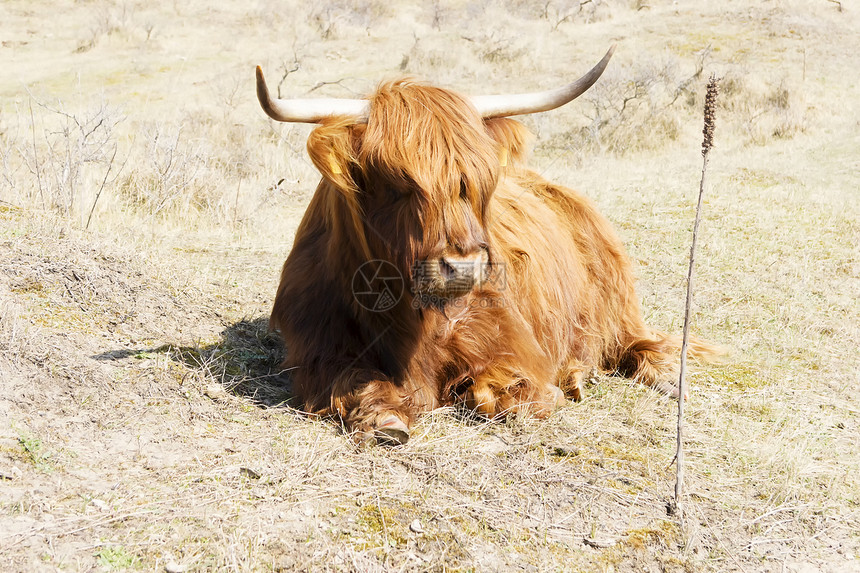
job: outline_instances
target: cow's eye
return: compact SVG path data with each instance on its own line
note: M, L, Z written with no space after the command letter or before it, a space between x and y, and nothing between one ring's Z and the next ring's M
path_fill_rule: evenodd
M468 191L467 186L465 180L461 179L460 186L460 199L464 201L468 201Z
M389 201L394 202L402 198L403 194L393 185L386 185L385 190L385 195Z

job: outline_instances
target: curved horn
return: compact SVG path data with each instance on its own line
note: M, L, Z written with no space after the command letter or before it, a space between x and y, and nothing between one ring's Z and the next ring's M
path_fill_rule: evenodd
M471 102L484 119L534 113L554 109L566 104L581 95L593 85L601 76L614 52L615 48L614 43L602 59L587 73L572 83L557 89L540 92L521 94L472 96Z
M366 121L369 111L369 100L357 99L323 98L305 99L282 99L270 97L261 67L256 66L256 86L258 99L265 113L274 120L284 122L294 122L317 123L326 117L343 115L348 116L355 116L360 121Z

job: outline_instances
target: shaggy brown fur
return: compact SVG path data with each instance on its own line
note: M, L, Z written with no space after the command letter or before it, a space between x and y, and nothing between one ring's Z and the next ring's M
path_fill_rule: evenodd
M443 89L403 80L383 85L372 97L368 124L358 124L346 117L327 120L310 134L307 150L323 177L298 230L294 246L284 266L271 320L285 340L296 395L309 411L339 416L349 429L365 434L381 427L413 422L420 413L459 401L491 418L524 408L536 416L545 416L564 399L559 388L579 400L582 376L592 368L613 371L670 393L674 387L668 375L678 340L646 327L641 315L628 256L608 222L585 196L547 181L522 165L529 134L522 124L510 119L482 120L463 97ZM415 265L451 253L485 252L494 269L504 269L505 281L487 280L468 292L428 304L420 301L421 286L412 282ZM393 308L374 312L363 307L353 294L352 279L363 262L376 259L392 262L404 279L407 291ZM713 350L700 344L701 354Z

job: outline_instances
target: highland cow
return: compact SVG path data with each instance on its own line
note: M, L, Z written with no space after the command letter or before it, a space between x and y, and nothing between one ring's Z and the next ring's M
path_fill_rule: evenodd
M678 395L670 376L679 341L644 324L635 290L630 258L609 223L584 195L544 179L525 165L529 132L509 116L544 111L564 105L587 90L602 75L613 49L581 79L557 90L508 96L465 97L451 91L406 79L385 83L365 100L288 100L271 98L258 66L257 93L264 111L275 120L319 123L310 135L306 149L322 177L297 232L292 250L284 264L270 322L283 336L295 394L308 411L338 417L357 438L404 444L416 417L441 405L461 404L492 419L523 410L541 418L563 403L565 394L580 400L583 376L594 368L632 378L643 384Z

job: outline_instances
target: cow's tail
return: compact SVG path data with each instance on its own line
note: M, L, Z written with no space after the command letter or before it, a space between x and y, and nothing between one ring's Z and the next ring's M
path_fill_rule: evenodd
M678 397L678 366L682 340L681 336L673 335L653 330L648 337L636 339L625 347L618 365L619 373L663 393ZM724 358L728 353L727 349L692 335L688 339L687 356L702 364L715 363Z
M724 359L729 353L727 348L710 342L692 334L688 338L687 356L701 363L706 364L718 362ZM659 331L652 331L652 337L669 352L671 352L679 356L682 345L682 337L679 335L672 335Z

